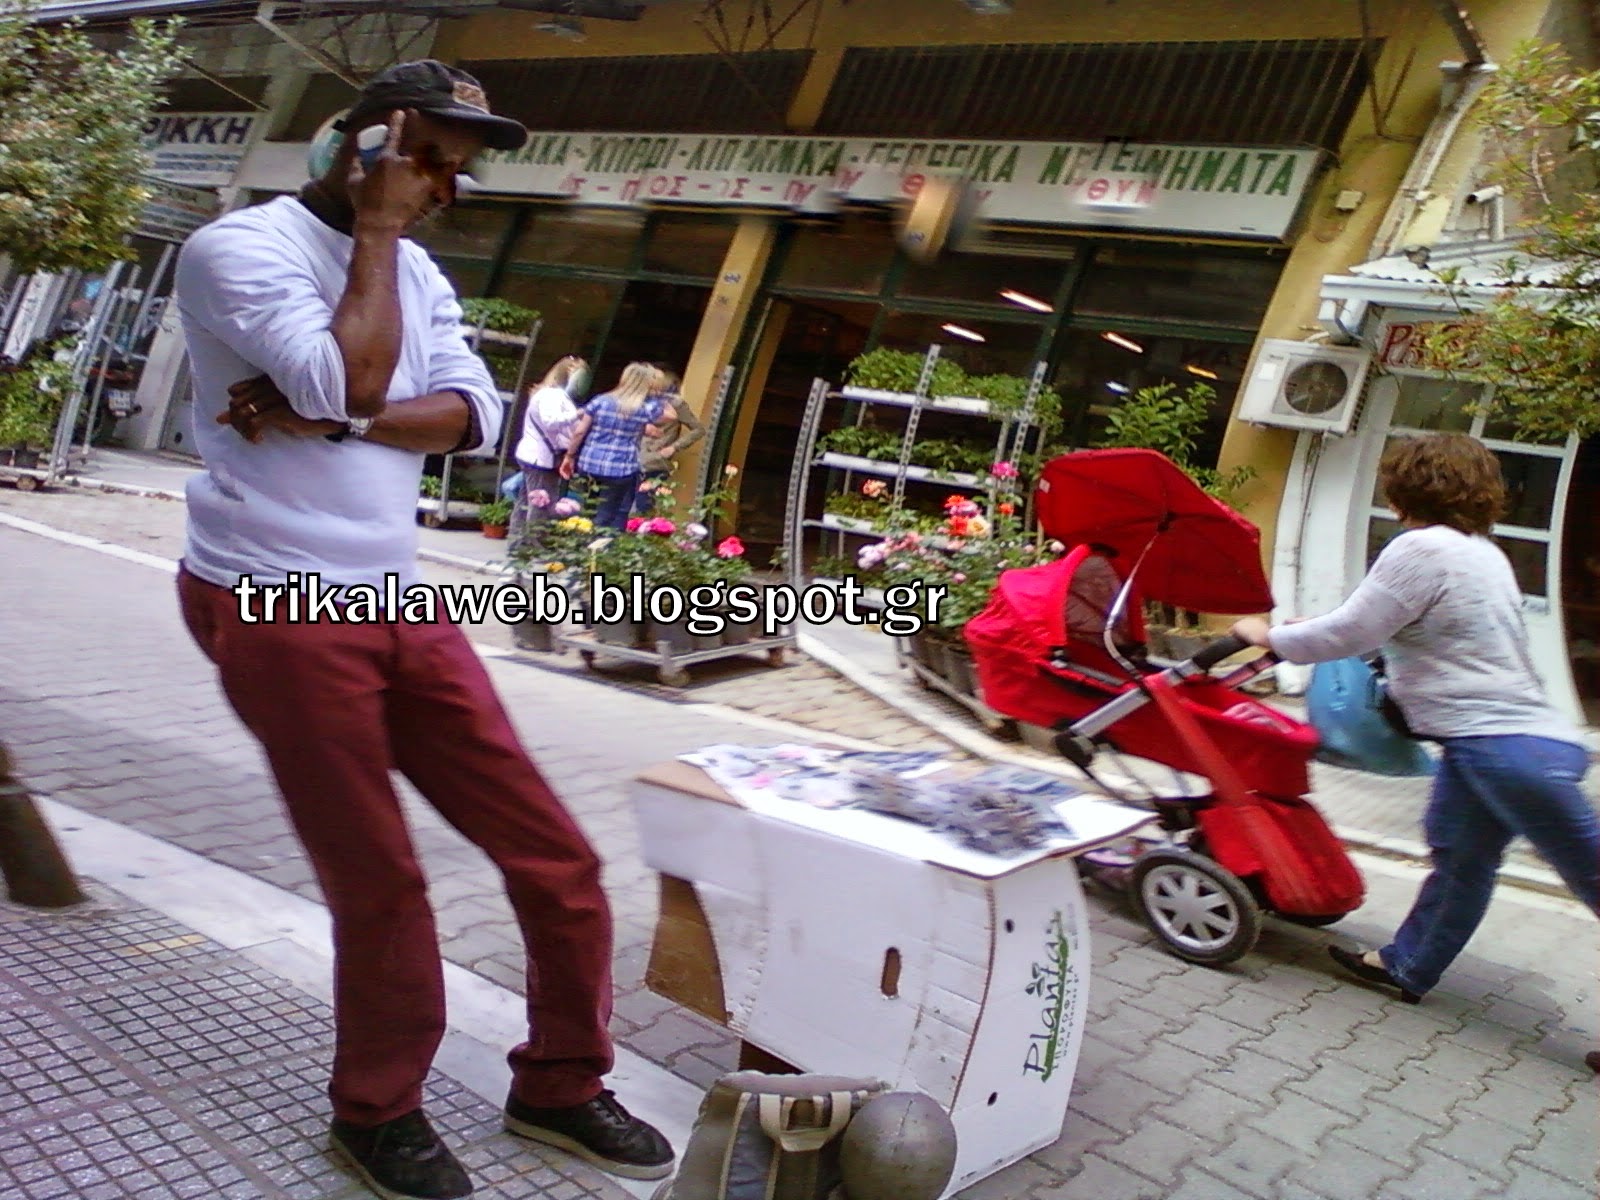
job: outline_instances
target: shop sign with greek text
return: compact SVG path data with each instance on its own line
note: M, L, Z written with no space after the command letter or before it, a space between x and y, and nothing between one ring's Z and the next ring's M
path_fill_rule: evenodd
M1457 337L1465 337L1468 333L1462 324L1426 317L1386 320L1379 328L1376 339L1377 361L1380 366L1391 371L1437 373L1448 369L1430 351L1441 342L1448 348ZM1470 369L1477 361L1473 355L1452 354L1450 365L1460 369Z
M1315 176L1321 152L1313 149L1222 147L1121 142L1072 143L940 141L632 134L534 133L522 151L485 153L477 178L487 192L558 197L604 206L675 204L731 206L823 213L843 202L891 203L914 197L931 176L962 177L972 184L980 218L988 220L1281 240L1287 237Z
M177 184L147 176L142 183L151 196L141 214L137 230L142 235L161 240L181 243L190 235L218 215L220 204L219 197L214 191Z
M142 144L152 159L147 174L172 182L204 187L226 186L232 183L241 161L253 142L258 114L252 113L177 112L151 115L142 129Z

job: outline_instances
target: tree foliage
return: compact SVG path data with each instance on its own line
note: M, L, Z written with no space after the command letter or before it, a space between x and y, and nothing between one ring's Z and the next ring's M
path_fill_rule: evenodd
M1497 385L1494 403L1525 436L1541 440L1600 432L1600 196L1600 71L1578 72L1564 51L1546 42L1523 43L1487 86L1476 113L1486 133L1491 182L1503 188L1511 207L1518 212L1516 256L1505 264L1506 284L1487 305L1472 302L1460 271L1438 272L1462 311L1460 319L1431 333L1424 348L1429 360L1456 375Z
M140 137L146 119L159 102L161 85L177 73L182 61L176 50L177 22L134 21L121 48L103 49L76 24L47 27L32 23L33 0L0 0L0 249L21 271L99 270L130 253L124 242L151 196L140 180L149 163Z
M1243 465L1226 474L1212 468L1200 466L1194 461L1198 435L1205 425L1216 400L1216 391L1205 383L1192 383L1181 393L1171 381L1139 389L1108 413L1106 434L1094 443L1096 448L1147 448L1162 453L1200 485L1209 494L1227 504L1256 473L1253 467Z

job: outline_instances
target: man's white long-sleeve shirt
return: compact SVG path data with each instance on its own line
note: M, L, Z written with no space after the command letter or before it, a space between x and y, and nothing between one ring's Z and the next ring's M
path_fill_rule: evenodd
M383 585L386 574L396 574L402 588L418 581L416 503L425 455L349 437L338 443L269 431L254 445L215 418L228 407L230 385L266 373L303 418L346 420L343 358L330 328L346 285L354 239L324 223L295 197L282 197L226 215L192 235L178 256L174 291L192 368L194 439L207 468L187 485L189 520L184 565L201 579L230 588L244 574L261 583L281 583L292 572L320 574L324 585ZM475 412L480 452L498 443L503 407L488 369L466 342L455 292L426 252L411 240L401 240L397 271L403 326L401 354L387 394L390 404L449 389L461 393Z

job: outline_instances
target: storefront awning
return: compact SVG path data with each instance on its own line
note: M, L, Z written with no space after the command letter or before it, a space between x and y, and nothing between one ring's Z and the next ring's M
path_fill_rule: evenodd
M1441 244L1410 254L1390 255L1353 266L1346 274L1324 276L1320 298L1338 304L1364 305L1369 304L1417 309L1454 309L1459 299L1488 301L1507 288L1548 288L1552 301L1569 268L1565 264L1529 257L1522 240Z

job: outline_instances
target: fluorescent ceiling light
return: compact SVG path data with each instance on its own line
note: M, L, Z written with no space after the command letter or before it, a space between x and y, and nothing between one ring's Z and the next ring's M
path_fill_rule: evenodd
M1101 337L1105 340L1135 353L1144 353L1144 347L1138 343L1116 332L1109 331L1101 333Z
M549 33L568 40L583 41L587 38L585 25L579 16L555 15L536 23L535 29L540 32Z
M1125 395L1129 394L1130 389L1127 385L1113 381L1108 381L1105 386L1111 391L1118 394Z
M1211 380L1219 380L1219 374L1206 368L1190 364L1185 364L1185 370L1194 375L1203 378Z
M951 323L947 323L941 326L942 330L953 335L977 342L986 342L986 338L981 334L961 326Z
M1011 0L963 0L967 8L977 15L1004 15L1012 12L1012 5Z
M1052 306L1041 300L1011 289L1004 289L998 294L1003 298L1018 305L1044 313L1049 313L1053 311Z

